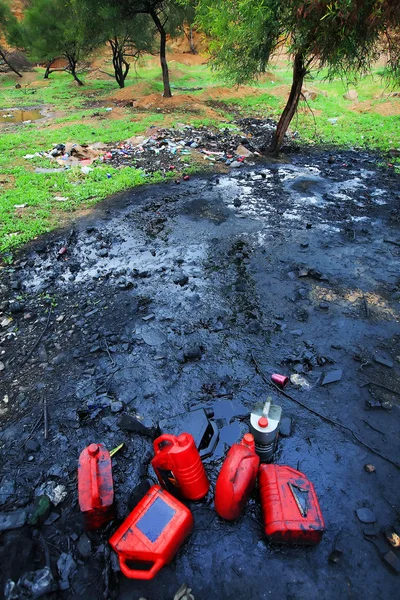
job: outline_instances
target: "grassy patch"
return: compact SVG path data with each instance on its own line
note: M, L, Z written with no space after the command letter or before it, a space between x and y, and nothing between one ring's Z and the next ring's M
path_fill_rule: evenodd
M16 81L7 75L0 80L0 111L15 108L44 108L55 115L46 121L2 126L0 137L0 252L8 252L29 240L64 223L74 211L86 208L113 193L151 181L162 181L160 173L147 178L142 170L133 168L113 169L101 164L85 176L76 168L63 172L45 174L35 173L35 167L57 167L55 163L39 156L29 161L24 155L51 149L52 145L69 141L82 144L93 142L114 143L145 132L150 126L165 126L167 115L156 109L140 113L122 100L113 101L111 97L119 89L113 79L96 79L96 71L81 75L86 86L79 88L66 72L53 73L47 81L43 80L44 69L38 69L20 89L15 88ZM352 87L358 91L358 103L342 98L347 89L343 81L326 82L323 73L309 78L306 87L317 92L316 98L306 103L302 102L298 114L292 122L292 130L298 131L300 143L321 143L352 147L362 147L386 151L400 146L399 98L388 98L381 74L377 71ZM170 61L171 81L175 96L193 96L204 108L204 114L191 113L178 107L168 117L168 126L183 122L194 127L237 128L232 122L235 117L252 115L277 118L283 108L291 81L291 67L283 61L255 86L239 90L233 86L226 86L206 64L190 63L190 56L183 62L176 62L172 56ZM135 98L162 91L162 81L159 66L153 56L144 59L136 70L132 69L125 98ZM185 159L185 172L195 172L202 168L187 155ZM400 159L392 159L399 170ZM106 107L113 107L113 113L107 112ZM104 69L111 71L107 60ZM210 105L215 113L207 111Z

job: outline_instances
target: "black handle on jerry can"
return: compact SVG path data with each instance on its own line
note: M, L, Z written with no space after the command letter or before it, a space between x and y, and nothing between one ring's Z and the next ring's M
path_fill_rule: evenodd
M165 444L168 445L174 445L176 438L176 436L169 434L164 434L159 437L153 442L153 446L155 453L161 452L162 448L161 446Z

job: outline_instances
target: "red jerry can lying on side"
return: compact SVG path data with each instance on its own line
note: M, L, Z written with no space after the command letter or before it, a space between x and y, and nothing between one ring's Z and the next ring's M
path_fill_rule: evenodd
M246 504L254 486L257 476L259 464L259 458L255 451L255 446L253 434L247 433L244 436L240 444L234 444L230 449L222 466L216 483L215 498L215 508L218 514L223 518L229 520L233 520L239 517Z
M300 472L295 470L288 466L283 466L267 464L261 464L259 471L259 484L265 531L266 535L273 541L281 543L314 545L320 542L325 528L324 521L313 484Z
M158 485L154 485L143 498L119 528L110 539L109 543L118 555L122 573L128 578L148 580L152 579L164 565L170 562L193 528L193 518L191 512L179 501Z
M102 444L91 444L82 451L79 458L78 469L78 496L80 508L83 515L85 530L92 530L100 528L109 522L114 518L114 496L111 461L110 454Z
M168 434L164 434L157 438L153 443L155 455L151 462L160 483L164 487L171 493L185 499L194 500L199 500L207 494L210 486L207 476L193 437L191 434L183 433L178 436Z

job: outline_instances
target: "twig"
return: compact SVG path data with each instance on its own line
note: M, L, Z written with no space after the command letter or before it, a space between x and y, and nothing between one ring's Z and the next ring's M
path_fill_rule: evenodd
M28 354L21 363L20 366L22 366L26 364L26 363L32 355L34 351L40 342L48 328L50 320L52 309L51 305L50 305L47 322L46 323L45 327L41 333L33 346Z
M370 385L374 385L383 389L384 389L389 392L393 393L397 395L400 395L400 391L397 391L382 384L377 383L375 382L369 381L364 383L359 387L365 387Z
M395 245L400 247L400 242L395 241L395 240L386 239L382 240L387 243Z
M311 408L297 399L289 395L267 378L267 377L261 369L252 352L251 357L256 369L266 384L271 386L287 398L296 403L328 423L351 433L358 442L369 450L394 466L400 470L400 464L383 455L377 450L369 445L361 439L360 439L355 431L339 422L334 420Z
M377 432L384 436L386 435L386 434L372 425L366 420L363 420L364 423L372 429Z
M105 347L106 351L111 363L112 367L115 367L115 362L110 353L107 341L108 340L104 339Z
M44 425L44 437L46 441L48 438L48 418L47 403L47 399L45 395L43 398L43 405Z

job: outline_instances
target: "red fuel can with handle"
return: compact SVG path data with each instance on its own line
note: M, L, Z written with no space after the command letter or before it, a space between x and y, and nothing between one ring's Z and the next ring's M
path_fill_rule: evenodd
M171 493L181 498L192 500L199 500L207 494L210 486L206 473L194 440L193 436L187 433L183 433L178 436L168 434L164 434L157 438L153 443L155 455L151 462L160 483L164 487Z
M235 444L231 447L223 464L216 482L215 497L215 508L218 514L224 519L231 520L238 518L243 510L254 487L257 476L259 465L259 458L255 451L255 444L253 435L249 433L244 435L243 439L240 444Z
M325 527L322 514L314 487L304 474L288 466L261 464L259 471L259 484L265 531L266 535L273 541L281 543L315 545L321 541Z
M190 510L160 486L154 485L138 504L110 539L109 543L118 555L121 571L127 578L148 580L152 579L164 565L170 562L193 529L193 518Z
M101 444L92 443L81 452L78 465L78 496L80 508L83 515L85 530L91 530L98 529L111 521L114 517L114 496L112 472L112 468L110 455L106 448Z

